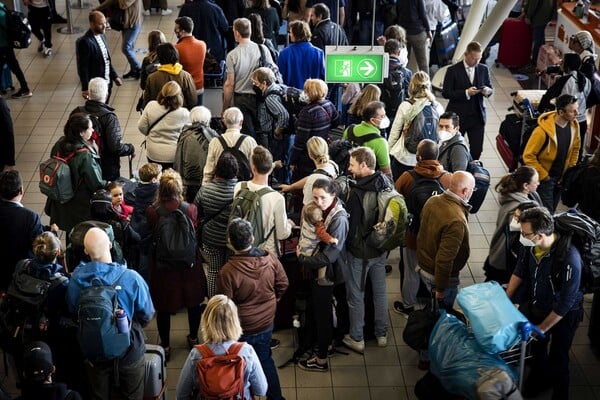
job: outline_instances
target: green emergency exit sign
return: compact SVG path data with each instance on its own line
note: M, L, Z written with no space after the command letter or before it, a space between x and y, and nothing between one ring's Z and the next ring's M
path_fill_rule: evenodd
M331 83L381 83L387 75L388 59L386 54L373 51L367 51L372 47L366 47L364 51L357 50L349 52L339 51L341 52L331 51L336 48L327 46L326 55L326 82Z

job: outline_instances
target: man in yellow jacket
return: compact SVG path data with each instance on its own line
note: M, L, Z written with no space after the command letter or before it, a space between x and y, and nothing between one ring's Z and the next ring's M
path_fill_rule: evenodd
M560 189L558 185L565 170L576 164L581 143L579 132L579 125L577 121L578 106L576 97L564 93L556 99L556 111L545 113L538 118L538 125L531 134L524 151L523 158L525 164L536 169L539 175L540 184L537 189L543 204L553 214L560 198Z

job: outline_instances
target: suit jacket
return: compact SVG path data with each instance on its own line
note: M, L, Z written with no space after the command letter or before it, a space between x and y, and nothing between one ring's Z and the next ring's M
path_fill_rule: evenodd
M95 77L105 77L104 62L101 49L96 40L92 31L88 30L83 36L77 39L76 45L77 70L82 86L82 91L88 90L88 84L91 79ZM104 35L100 35L108 51L109 63L109 76L110 78L109 87L111 87L113 81L118 78L118 74L112 65L109 49Z
M460 119L464 121L468 118L479 118L482 124L485 124L486 118L486 109L484 103L484 96L480 93L472 96L467 100L466 93L466 89L472 86L479 88L485 86L492 89L491 79L488 67L483 64L477 64L475 71L474 81L471 85L468 74L464 66L463 60L448 68L444 80L442 93L443 97L449 100L446 111L452 111L459 115Z

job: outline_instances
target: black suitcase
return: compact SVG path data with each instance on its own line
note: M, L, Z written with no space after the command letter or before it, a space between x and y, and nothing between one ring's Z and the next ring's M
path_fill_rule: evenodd
M454 52L458 43L459 35L458 27L456 23L452 22L435 33L430 52L430 65L438 65L439 67L447 65L451 63Z
M520 117L515 114L507 114L505 118L500 125L499 132L508 144L510 149L514 155L519 156L521 149L522 121Z

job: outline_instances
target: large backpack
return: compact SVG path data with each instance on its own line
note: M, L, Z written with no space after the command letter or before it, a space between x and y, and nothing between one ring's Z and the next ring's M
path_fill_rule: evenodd
M21 260L16 266L5 297L1 300L0 311L0 346L6 351L15 354L21 350L23 344L32 340L42 339L44 332L48 327L48 312L57 310L48 310L48 297L51 292L66 281L67 277L62 274L58 273L46 280L35 277L30 273L31 260Z
M254 245L262 249L271 235L275 234L275 224L269 232L265 234L262 213L261 198L265 195L275 190L269 187L264 187L257 191L253 191L248 188L247 182L242 182L240 189L236 194L232 206L232 211L229 220L230 223L234 218L241 218L247 220L253 226Z
M554 220L555 230L560 234L560 238L558 239L556 256L553 262L551 270L551 277L554 287L560 290L562 279L562 275L566 273L564 260L571 245L575 246L579 252L582 260L582 266L580 288L585 293L590 293L600 287L600 223L585 214L581 213L574 209L555 215Z
M180 136L177 143L174 165L174 169L181 174L184 184L191 184L187 181L202 181L204 168L208 154L208 148L210 141L214 138L219 136L213 129L203 124L198 124L184 131ZM192 154L193 158L189 159Z
M289 120L288 125L284 130L285 135L293 132L295 127L295 122L300 112L307 104L302 95L303 91L292 86L280 85L279 90L275 90L267 93L267 97L272 94L279 96L281 98L281 102L289 115ZM267 106L265 107L267 111L271 116L272 114Z
M203 356L196 364L196 372L198 376L200 395L203 400L222 400L229 399L244 400L244 390L245 360L238 354L243 346L243 342L236 342L231 345L226 353L222 355L215 355L211 349L206 344L196 345L195 348Z
M408 226L408 230L413 233L418 233L420 226L420 215L424 205L430 197L443 193L444 189L439 181L439 177L435 179L431 178L427 178L417 174L414 170L410 170L409 173L412 177L414 181L406 199L407 210L410 216L410 222Z
M87 220L79 223L73 227L69 234L70 243L68 243L65 256L68 268L73 271L81 261L89 261L89 256L85 255L84 242L84 238L89 229L94 228L98 228L104 231L107 235L111 244L111 257L113 261L119 264L124 264L124 259L123 252L119 243L115 238L115 233L113 227L108 223L92 220Z
M386 114L390 116L395 116L399 106L405 99L405 95L409 79L403 67L399 63L393 67L390 65L388 77L384 79L383 83L379 85L381 92L381 101L385 103L386 107Z
M330 157L339 167L340 175L344 175L348 174L348 170L350 157L350 152L353 148L358 147L371 140L381 138L381 135L377 133L373 133L357 137L354 134L354 129L357 124L351 124L347 129L347 139L339 139L332 142L329 146L329 153Z
M3 3L1 6L5 14L6 27L5 34L12 48L21 49L27 48L31 43L31 27L27 18L24 13L8 9Z
M182 270L193 267L196 262L197 241L194 227L191 220L186 214L189 205L186 203L181 203L179 208L169 212L163 205L154 206L158 215L158 222L155 229L154 240L154 248L157 269L165 269Z
M62 204L66 203L73 198L77 189L79 182L74 187L71 172L68 162L78 153L89 151L85 146L71 153L64 157L58 152L49 159L39 164L40 175L39 186L40 191L52 200L57 201Z
M84 356L92 362L106 360L113 360L121 357L125 354L131 343L129 331L120 333L117 324L116 312L120 308L117 293L121 288L118 284L125 271L124 269L111 285L104 285L100 278L93 277L88 286L82 289L78 303L78 319L79 323L78 340Z
M387 251L395 249L402 243L407 223L408 214L405 202L403 196L397 192L394 188L390 187L378 193L369 191L365 193L363 204L371 204L376 203L378 215L377 222L367 238L366 245Z
M439 115L437 109L433 106L433 102L431 102L423 107L423 108L409 123L405 124L402 135L405 141L405 146L408 151L416 155L416 153L419 142L424 139L430 139L437 143L438 142L437 127L439 119Z
M230 147L222 136L219 135L217 138L221 144L223 149L223 153L229 153L235 158L238 163L238 172L237 177L239 181L247 181L252 179L252 174L248 158L240 149L242 142L246 139L247 135L242 134L233 147Z

